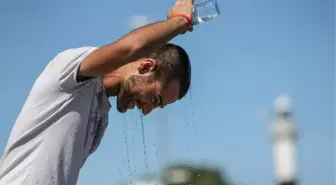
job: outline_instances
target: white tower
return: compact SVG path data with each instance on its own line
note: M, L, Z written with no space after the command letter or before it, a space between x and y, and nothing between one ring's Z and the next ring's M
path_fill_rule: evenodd
M272 135L273 139L273 155L275 175L276 181L278 185L297 185L298 183L297 175L296 156L296 145L295 145L297 133L294 123L291 120L291 109L290 100L288 96L279 96L275 102L276 118L273 122L271 128Z
M134 182L131 184L129 185L164 185L161 181L155 180L140 180L135 182Z

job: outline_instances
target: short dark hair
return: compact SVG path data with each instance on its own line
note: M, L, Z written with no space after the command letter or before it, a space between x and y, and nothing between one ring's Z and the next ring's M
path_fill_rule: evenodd
M180 84L179 99L182 99L186 95L189 90L191 81L191 70L190 61L189 57L187 53L181 46L171 43L167 43L161 47L155 52L150 55L150 58L156 61L156 66L154 74L156 79L161 79L164 83L164 85L168 85L171 81L175 80L179 80Z

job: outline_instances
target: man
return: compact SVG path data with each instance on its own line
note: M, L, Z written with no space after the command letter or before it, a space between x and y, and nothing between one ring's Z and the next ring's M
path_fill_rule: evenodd
M117 110L123 113L137 105L145 116L158 106L162 108L184 97L190 87L190 67L188 54L180 47L173 44L167 44L171 39L192 29L191 24L192 0L184 0L176 2L167 15L167 20L139 28L129 33L114 43L99 48L87 47L72 49L59 53L46 67L36 81L24 106L14 125L0 163L0 185L76 185L80 169L89 155L96 150L107 126L108 118L108 112L110 108L108 97L117 95Z

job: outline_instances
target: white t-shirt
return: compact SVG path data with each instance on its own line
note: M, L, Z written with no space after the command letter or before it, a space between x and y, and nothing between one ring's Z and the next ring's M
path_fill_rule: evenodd
M95 50L95 47L82 47L67 50L58 54L46 67L34 84L26 101L14 125L4 152L0 162L0 185L75 185L77 181L80 169L89 155L93 153L97 148L102 138L108 123L108 113L111 107L102 84L102 78L92 78L83 82L77 82L76 77L81 63L89 53Z

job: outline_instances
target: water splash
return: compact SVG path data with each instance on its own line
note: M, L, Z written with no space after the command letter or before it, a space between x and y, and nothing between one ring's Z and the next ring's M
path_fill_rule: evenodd
M191 106L192 116L195 117L195 113L193 101L192 91L192 87L190 87L190 96ZM193 130L194 138L195 138L197 137L196 124L197 123L193 122ZM197 154L199 150L199 146L197 143L195 151Z
M190 93L189 91L191 104L192 116L195 116L194 106L193 102L192 91L192 87L190 87Z
M147 149L145 141L144 126L143 120L143 116L141 112L142 111L138 111L140 112L141 128L142 136L142 141L144 149L145 164L146 170L150 169L148 167L147 150Z
M129 173L129 177L133 176L132 175L131 165L129 153L128 138L127 126L126 121L126 116L124 113L124 136L126 147L127 163Z
M131 137L132 141L131 140L132 144L132 159L135 160L136 156L136 152L134 148L135 148L135 136L134 136L136 132L136 124L132 124L132 139ZM137 164L133 163L133 174L137 173L136 172L136 167L135 165Z

